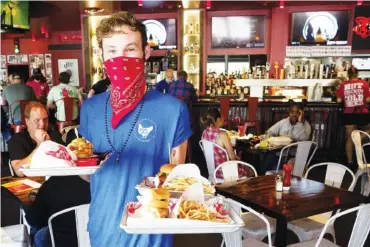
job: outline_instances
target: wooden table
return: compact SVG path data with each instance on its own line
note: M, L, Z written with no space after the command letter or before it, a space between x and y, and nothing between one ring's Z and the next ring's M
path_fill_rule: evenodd
M25 205L31 204L34 202L28 197L29 193L34 189L31 189L19 192L20 193L14 193L10 191L6 188L2 186L2 190L5 190L16 197L21 203ZM35 182L37 182L41 184L45 181L45 177L25 177L21 178L19 177L15 177L7 176L9 177L5 177L1 178L1 185L6 184L4 183L14 182L25 179L31 180Z
M355 207L364 202L368 199L362 195L333 187L308 179L293 177L291 182L292 184L289 192L276 192L275 187L275 175L269 175L267 176L261 176L244 181L235 183L227 187L216 187L217 193L239 202L276 219L277 221L277 226L275 242L275 247L284 247L287 245L286 241L287 223L291 221L330 211L337 209ZM282 193L282 198L277 200L277 193Z

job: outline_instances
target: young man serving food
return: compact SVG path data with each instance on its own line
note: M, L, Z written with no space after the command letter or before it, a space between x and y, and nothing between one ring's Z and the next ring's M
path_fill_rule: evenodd
M175 98L163 94L155 90L146 90L144 70L144 61L150 57L150 49L147 43L146 31L145 26L132 15L126 12L119 12L103 20L97 29L97 36L105 68L112 85L111 91L96 96L89 99L82 104L79 133L94 145L94 152L101 153L109 152L113 154L90 179L91 187L91 201L88 228L92 247L111 246L109 247L122 246L133 247L142 246L161 247L172 246L173 240L172 235L136 235L128 234L119 227L125 205L131 201L136 201L137 192L134 188L144 177L158 172L162 164L169 162L168 147L171 147L172 163L177 164L184 163L186 154L187 140L191 134L189 115L185 104Z

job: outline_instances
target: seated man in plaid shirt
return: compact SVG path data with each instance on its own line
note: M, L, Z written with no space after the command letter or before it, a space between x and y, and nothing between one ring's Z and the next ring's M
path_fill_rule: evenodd
M187 82L187 72L185 71L180 71L178 75L178 81L175 81L170 84L169 89L169 94L175 97L180 97L184 98L184 101L189 102L196 102L198 99L196 92L192 83Z

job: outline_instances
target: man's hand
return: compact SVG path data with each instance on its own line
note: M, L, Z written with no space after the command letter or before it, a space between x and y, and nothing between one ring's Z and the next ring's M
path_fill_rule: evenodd
M301 109L300 111L299 109L300 115L298 118L298 122L302 122L301 123L304 121L304 113Z
M35 139L35 140L38 146L42 143L47 140L50 140L50 138L47 132L41 129L37 129L36 131L35 129L35 135L34 133Z

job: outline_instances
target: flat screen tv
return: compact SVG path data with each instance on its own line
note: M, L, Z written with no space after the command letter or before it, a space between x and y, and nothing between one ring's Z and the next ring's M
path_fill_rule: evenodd
M29 2L27 1L7 1L2 0L1 3L1 29L5 30L8 29L30 30L29 11Z
M240 16L218 17L212 17L212 28L211 32L212 40L212 48L261 48L265 47L265 16L261 15L259 16Z
M172 18L170 19L152 19L142 20L142 23L146 26L147 32L148 43L152 49L157 50L177 49L177 36L176 23L176 19Z
M370 69L370 57L365 58L365 57L363 58L353 58L352 63L352 65L358 69L359 70L365 70L369 71Z
M356 6L354 16L354 20L352 28L353 33L352 46L352 50L370 50L370 7L369 5L367 6Z
M291 44L292 45L347 45L350 16L350 11L318 11L316 12L300 12L292 14Z

